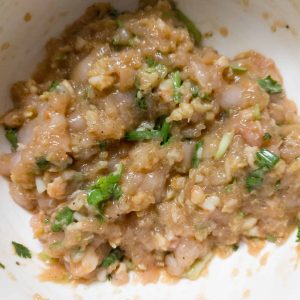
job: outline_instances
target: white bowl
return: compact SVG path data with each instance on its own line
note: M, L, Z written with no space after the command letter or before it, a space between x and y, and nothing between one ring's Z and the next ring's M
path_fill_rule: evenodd
M151 284L144 286L137 284L131 284L121 287L114 287L109 283L96 283L88 286L82 285L63 285L41 282L37 278L44 267L37 257L40 247L39 242L33 239L31 229L29 225L30 215L14 203L9 195L6 181L0 177L1 198L0 203L0 261L6 266L5 270L0 269L0 299L10 300L31 299L35 293L49 299L90 299L114 299L127 300L150 299L163 300L172 299L221 300L250 299L295 300L300 298L300 268L297 268L297 255L295 237L294 234L284 246L269 245L256 257L250 256L245 245L225 261L216 257L209 267L209 274L193 282L183 280L175 284ZM295 101L300 100L300 0L187 0L178 1L179 7L191 17L203 32L214 31L213 37L204 41L208 45L212 45L222 53L231 56L251 48L259 51L275 60L283 76L288 96ZM2 113L10 107L9 86L14 81L27 78L43 54L43 46L50 37L59 34L66 25L80 16L85 8L95 1L90 0L3 0L0 3L0 73L1 79L0 100L0 109ZM11 244L12 240L25 244L35 253L32 260L21 259L14 254ZM133 9L137 1L110 1L119 9ZM2 134L0 138L0 150L6 152L9 148ZM219 31L220 27L226 27L229 33L227 37L222 36ZM29 23L24 21L25 13L30 13L32 17ZM278 30L272 33L271 26ZM283 26L289 24L289 30ZM16 261L20 262L20 266L16 265Z

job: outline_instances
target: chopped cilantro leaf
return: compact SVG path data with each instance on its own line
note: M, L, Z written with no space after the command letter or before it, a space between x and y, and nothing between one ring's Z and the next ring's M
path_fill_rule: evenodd
M101 176L94 185L91 186L89 191L87 200L88 204L99 208L99 204L100 205L110 199L114 199L116 200L120 198L122 194L122 191L120 186L119 185L123 171L123 166L124 165L121 164L117 165L116 171L111 173L106 176Z
M39 157L38 159L37 157L36 164L41 172L43 172L47 170L47 168L48 170L50 166L50 162L44 157Z
M271 133L266 132L263 137L264 142L265 141L268 141L273 137L269 134Z
M5 128L5 135L6 139L10 142L12 151L14 152L16 151L18 146L17 131L15 128Z
M257 188L258 188L262 185L266 171L267 171L266 168L259 168L255 170L250 172L247 176L246 181L246 186L248 191L250 192Z
M275 94L280 93L283 91L283 88L281 84L280 84L276 81L270 76L270 75L263 79L259 79L258 82L258 83L262 89L264 89L267 93L271 94Z
M5 269L5 265L0 262L0 268Z
M65 207L60 210L57 213L55 217L55 221L52 225L51 228L53 232L57 232L62 231L64 226L71 224L73 221L74 223L74 211L72 211L69 207Z
M279 160L279 157L268 150L264 148L261 148L256 154L256 158L255 162L259 167L259 168L249 173L246 179L246 186L248 191L250 192L255 189L260 187L262 185L264 178L265 174L277 164Z
M104 259L101 264L102 267L107 268L115 262L118 261L122 260L124 253L120 248L116 248L112 250L111 251Z
M17 255L24 258L32 258L31 253L28 248L21 244L13 241L12 240L12 244L14 248Z
M49 92L53 92L56 91L60 83L59 82L55 80L56 81L52 81L48 89Z

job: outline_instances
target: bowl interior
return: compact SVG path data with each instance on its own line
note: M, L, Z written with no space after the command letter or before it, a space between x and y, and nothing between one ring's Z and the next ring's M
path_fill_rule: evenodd
M1 200L0 205L0 262L6 266L5 270L0 270L0 288L4 299L31 299L35 292L48 299L135 299L201 299L213 300L217 299L230 300L247 298L252 299L282 299L288 295L288 299L299 299L300 289L298 283L300 268L296 269L297 259L295 236L291 237L287 243L280 247L269 245L260 253L259 258L248 255L246 246L242 246L235 254L225 260L215 258L209 267L209 274L194 282L183 280L173 285L162 283L143 286L136 283L122 287L112 287L110 283L85 285L59 285L47 282L41 283L37 278L44 266L37 257L40 247L38 241L33 239L31 229L29 225L30 215L14 203L10 198L6 181L0 177ZM231 56L243 51L254 49L274 59L283 76L288 97L300 104L299 78L298 73L300 69L300 0L287 1L277 0L208 0L178 0L179 7L194 20L202 32L213 32L213 36L204 40L205 45L213 46L221 53ZM15 81L28 78L31 72L43 55L43 46L49 38L58 34L68 24L80 16L85 8L95 1L91 0L26 0L6 0L0 2L0 73L1 79L0 100L0 113L12 106L9 97L9 85ZM32 260L23 260L15 256L11 244L12 239L31 248L35 254ZM136 5L136 1L110 1L119 9L133 9ZM1 131L0 138L0 150L5 153L9 148ZM31 21L25 22L26 14L31 16ZM20 261L20 266L15 264Z

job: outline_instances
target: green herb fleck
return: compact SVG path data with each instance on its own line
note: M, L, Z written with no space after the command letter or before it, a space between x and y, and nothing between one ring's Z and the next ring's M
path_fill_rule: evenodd
M182 84L181 76L179 71L178 70L170 74L173 85L173 91L174 89L173 95L173 99L176 103L180 103L182 100L182 94L179 90Z
M259 79L258 82L258 83L262 89L264 89L267 93L271 94L275 94L280 93L283 91L283 88L281 84L280 84L276 81L270 76L270 75L263 79Z
M275 189L278 191L280 189L281 185L281 180L277 180L275 184Z
M134 130L136 131L132 131L128 132L125 136L125 139L128 141L137 141L144 140L159 139L161 138L161 134L160 131L156 130Z
M238 244L234 244L232 247L233 251L237 251L239 249L239 245Z
M105 258L104 259L101 264L102 267L107 268L115 262L118 261L122 260L123 256L124 258L124 253L120 248L116 248L112 250L111 251L107 257Z
M262 185L264 178L265 174L277 164L279 160L279 157L268 150L264 148L261 148L256 154L256 158L255 162L259 167L259 168L249 173L246 179L246 186L248 191L250 192L255 189L260 187Z
M225 191L228 193L231 193L235 184L236 184L237 180L237 178L235 177L233 177L230 183L225 187Z
M191 92L193 97L199 97L200 95L200 91L199 87L193 84L191 86Z
M160 132L162 139L162 143L161 143L162 145L167 143L170 138L170 123L165 120L164 120L161 127Z
M44 157L39 157L38 159L37 157L36 164L41 172L43 172L47 170L47 168L48 170L50 166L50 162Z
M112 19L116 19L120 14L116 9L112 8L113 9L110 9L108 13L109 15Z
M268 141L273 137L269 134L271 133L266 132L263 137L264 142L265 141Z
M100 207L98 206L110 199L114 199L116 200L120 198L122 194L122 191L120 186L119 185L123 171L123 166L124 165L120 164L116 166L116 171L111 173L106 176L101 176L94 185L91 186L89 191L87 200L88 204L98 208Z
M106 275L106 279L109 281L113 280L112 279L112 274L110 273Z
M5 265L0 262L0 268L5 269Z
M201 97L201 99L206 101L211 102L213 100L213 96L212 93L204 92Z
M271 235L267 235L266 239L270 242L273 243L275 243L277 241L277 237L273 235L269 234Z
M297 238L296 242L300 242L300 225L298 225L297 232Z
M239 65L232 65L231 67L232 71L236 74L243 74L247 72L247 68L244 67Z
M64 226L71 224L73 221L74 223L74 211L72 211L69 207L65 207L58 211L55 217L55 221L53 225L52 223L51 230L54 232L58 232L63 230Z
M255 106L254 104L253 111L253 119L256 120L260 120L261 118L261 113L260 108L258 104L256 104Z
M253 191L253 190L258 188L262 185L266 171L268 171L264 168L259 168L255 170L250 172L247 176L246 181L246 187L249 192Z
M116 19L116 23L119 28L124 27L124 23L119 19Z
M103 212L100 212L95 216L97 220L100 224L102 224L106 222L106 218L105 217L102 213Z
M200 141L196 143L195 146L192 158L192 166L193 168L197 168L199 166L202 156L203 147L204 143L203 141Z
M48 89L49 92L53 92L56 91L60 83L59 82L55 80L56 81L52 81Z
M12 241L12 244L15 250L16 254L20 257L26 258L30 258L32 257L31 253L28 248L21 244L16 242Z
M264 148L261 148L256 154L256 158L255 163L260 167L265 167L269 169L273 168L278 162L279 161L279 157L268 150Z
M182 12L179 9L175 8L174 11L176 18L182 22L186 27L189 32L193 37L194 39L195 45L199 46L201 43L202 39L202 35L201 33L192 21Z
M146 100L144 95L142 91L140 90L138 90L135 98L136 100L136 102L139 108L143 111L147 111L147 107L148 108Z
M15 128L5 128L5 135L6 139L10 142L12 151L14 152L16 151L18 146L17 131Z
M50 250L51 249L57 249L61 248L63 244L62 245L62 241L57 241L52 243L49 245Z
M171 138L170 131L171 123L167 122L165 117L160 117L159 119L158 117L156 124L155 129L145 129L139 128L136 130L128 132L125 136L126 141L133 141L148 140L153 139L162 140L162 145L167 143L170 139Z
M108 146L108 143L105 141L100 141L99 144L100 151L106 151Z
M246 213L242 211L241 211L237 214L241 217L244 218L246 215Z
M230 117L230 111L231 110L227 109L223 111L222 111L220 115L221 120L222 119L226 119Z
M153 67L157 66L157 62L153 59L155 58L150 57L146 57L145 60L145 61L149 67Z

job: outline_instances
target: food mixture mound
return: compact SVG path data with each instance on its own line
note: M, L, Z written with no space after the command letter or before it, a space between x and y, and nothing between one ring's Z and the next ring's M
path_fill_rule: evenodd
M125 283L131 270L150 271L156 268L165 269L171 276L195 279L216 250L232 251L237 249L240 242L249 239L266 239L279 242L285 239L295 224L300 210L300 125L295 103L288 100L282 86L282 79L273 61L254 51L243 52L231 60L211 48L201 46L201 35L193 23L181 11L165 0L131 13L120 13L105 4L95 4L58 38L50 40L47 46L47 56L30 80L14 84L11 91L14 107L1 118L12 153L2 154L0 161L0 173L10 178L10 191L13 198L19 205L33 212L31 223L35 237L42 242L44 255L54 264L64 267L69 279L110 279L117 284Z

